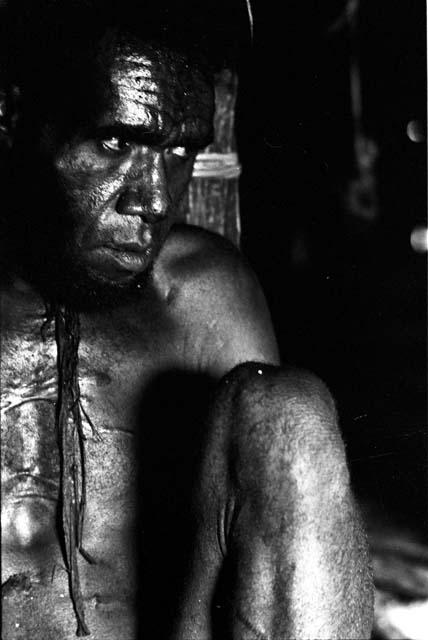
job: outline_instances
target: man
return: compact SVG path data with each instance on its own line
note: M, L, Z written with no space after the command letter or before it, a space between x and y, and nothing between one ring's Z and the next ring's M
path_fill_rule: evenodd
M208 144L212 135L213 93L209 67L169 31L146 28L144 38L127 29L97 27L72 38L72 55L29 66L20 76L20 100L10 91L4 117L11 143L8 178L8 209L3 218L2 323L2 526L3 638L62 639L88 634L97 639L171 638L185 640L278 638L361 638L370 636L372 595L365 540L350 490L348 472L332 399L322 383L310 374L281 368L264 297L251 271L237 251L223 239L196 228L174 225L174 214L190 180L196 152Z

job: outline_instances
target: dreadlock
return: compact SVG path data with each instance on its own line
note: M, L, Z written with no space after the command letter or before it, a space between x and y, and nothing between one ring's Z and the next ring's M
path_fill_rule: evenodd
M60 532L64 555L69 577L70 594L78 624L76 636L85 636L91 634L86 623L77 559L78 551L88 562L94 562L82 546L82 539L84 516L86 501L85 437L83 432L78 373L78 351L80 336L80 323L78 313L65 307L56 306L54 311L55 323L55 333L57 348L58 398L56 410L56 424L60 454L61 527Z

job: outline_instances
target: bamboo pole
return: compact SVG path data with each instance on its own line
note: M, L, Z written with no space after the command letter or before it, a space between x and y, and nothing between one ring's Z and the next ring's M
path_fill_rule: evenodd
M181 213L181 217L186 223L200 226L225 236L239 246L240 232L239 199L239 176L241 171L236 150L236 144L234 132L234 114L237 91L237 75L226 68L216 76L215 96L216 104L214 120L214 142L196 157L193 175Z

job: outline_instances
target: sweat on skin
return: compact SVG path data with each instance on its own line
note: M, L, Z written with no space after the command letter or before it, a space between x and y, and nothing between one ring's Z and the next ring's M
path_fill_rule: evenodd
M84 69L94 93L91 110L70 101L70 109L38 114L28 143L29 118L18 119L12 141L11 166L18 162L26 187L18 192L12 171L7 262L2 278L2 388L5 392L2 423L3 523L3 627L6 638L71 639L76 635L76 615L85 618L79 633L90 632L94 638L134 640L142 635L179 640L214 640L227 634L234 638L369 638L371 625L372 591L365 538L352 496L334 405L326 388L312 374L279 367L278 352L263 294L247 263L226 240L199 229L174 225L174 213L190 179L196 152L207 144L212 134L213 92L205 72L174 50L110 31L99 44L99 55ZM57 521L59 496L83 449L86 498L80 553L74 554L81 601L77 607L64 552L64 536ZM71 454L57 446L57 387L66 361L71 370L63 428L78 405L80 426L68 433ZM55 310L55 321L40 332L47 305ZM317 580L307 580L309 566Z

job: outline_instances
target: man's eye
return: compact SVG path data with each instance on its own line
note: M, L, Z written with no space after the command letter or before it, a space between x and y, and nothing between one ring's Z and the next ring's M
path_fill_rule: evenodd
M102 148L115 153L120 153L129 148L130 144L129 142L120 138L116 137L112 137L107 139L102 139L100 142Z
M173 147L169 147L165 150L168 155L172 155L177 157L186 158L190 155L190 153L185 147L181 146L177 146Z

